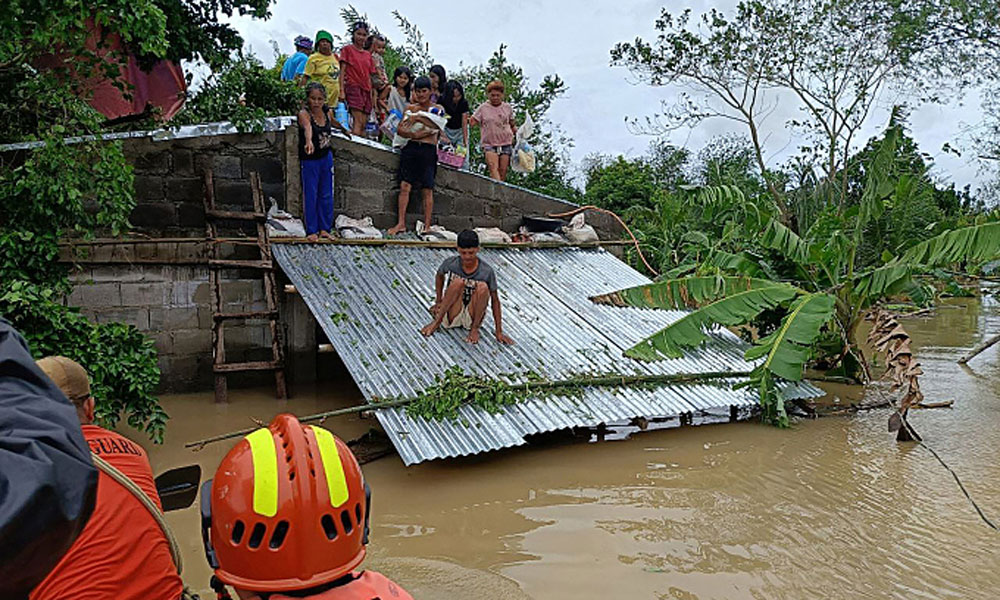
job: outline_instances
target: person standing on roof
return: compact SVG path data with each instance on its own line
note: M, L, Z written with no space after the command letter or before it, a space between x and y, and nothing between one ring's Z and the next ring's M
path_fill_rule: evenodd
M349 108L352 122L351 127L352 133L359 136L363 134L370 115L374 107L374 93L371 76L378 74L371 52L365 49L369 31L368 25L363 20L353 24L351 28L352 43L343 47L340 53L340 61L344 64L343 93Z
M505 180L513 153L513 146L517 129L511 105L504 101L504 83L498 80L489 83L486 89L488 99L477 108L469 121L470 125L481 127L481 145L491 179L499 181Z
M478 234L470 229L460 232L457 239L458 255L445 259L439 267L435 280L435 304L429 309L434 317L431 323L421 329L421 333L428 337L434 334L442 325L446 328L463 327L470 330L465 342L476 344L481 336L479 332L486 313L487 306L491 304L497 342L508 345L513 344L513 340L502 331L502 313L495 272L490 265L478 258L480 247Z
M313 47L313 43L311 39L305 36L296 36L294 41L296 52L286 59L281 71L281 80L286 81L298 81L304 74L305 67Z
M423 76L417 78L413 85L412 102L407 108L397 130L397 137L406 140L400 151L399 166L400 191L398 198L398 213L397 224L388 230L388 235L395 235L406 231L406 212L411 191L415 185L421 190L426 228L430 228L433 209L433 193L437 168L437 144L443 128L446 122L444 108L430 101L431 81ZM440 125L433 122L429 116L440 119Z
M30 600L97 600L135 598L147 600L177 600L182 597L183 585L172 557L169 542L153 515L128 489L101 470L99 477L96 505L93 514L80 536L52 571L30 594ZM140 445L121 435L94 425L95 401L91 393L88 375L82 366L67 357L53 356L40 359L36 364L62 391L75 407L83 433L92 454L105 460L139 486L157 507L161 506L146 452Z
M201 485L202 533L207 560L214 571L212 586L222 600L231 598L225 585L232 586L241 600L287 600L291 598L318 600L413 600L409 593L385 576L373 571L356 571L365 558L369 532L370 492L358 463L348 446L325 428L301 424L293 414L280 414L265 428L258 429L236 444L222 460L213 479Z
M303 214L308 241L315 242L320 237L332 240L333 216L333 161L331 141L334 128L350 139L350 133L335 119L332 111L326 102L325 89L321 84L314 82L306 86L306 105L297 116L299 127L299 153L303 199Z
M316 52L309 56L304 68L303 75L299 82L302 87L311 81L315 81L323 85L326 91L326 100L330 106L336 106L340 99L341 91L340 77L341 69L338 55L333 52L333 36L325 30L318 30L315 43Z

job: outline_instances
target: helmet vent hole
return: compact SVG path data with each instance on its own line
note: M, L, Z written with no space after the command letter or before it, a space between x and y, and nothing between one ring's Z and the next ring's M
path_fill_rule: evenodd
M245 524L240 520L236 520L232 531L231 540L234 545L238 545L241 541L245 532Z
M333 519L330 514L324 514L321 519L321 524L326 536L330 540L334 540L337 536L337 532L335 524Z
M292 469L289 473L289 480L294 480L296 475L295 471L293 470Z
M262 523L255 524L248 541L248 546L254 549L258 548L261 544L266 533L266 526Z
M271 549L278 549L282 544L287 534L289 527L289 523L283 519L276 526L270 540L269 545Z
M355 511L356 521L357 525L360 526L362 525L362 517L360 503L356 503L355 507Z
M354 526L350 518L350 514L347 510L341 511L341 519L343 527L345 534L349 535L353 531Z
M311 477L315 478L316 474L314 469L312 468L310 468L310 473Z

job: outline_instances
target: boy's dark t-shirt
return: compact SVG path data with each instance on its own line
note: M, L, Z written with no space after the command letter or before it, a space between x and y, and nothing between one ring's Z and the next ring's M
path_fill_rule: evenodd
M471 280L485 282L491 292L497 291L497 281L494 269L488 264L481 259L478 260L478 265L475 271L470 274L465 272L462 267L460 255L447 258L443 261L438 270L438 274L447 276L452 275Z
M451 129L458 129L462 127L462 115L471 111L470 110L468 103L464 97L455 104L451 98L444 98L441 103L449 117L445 127Z

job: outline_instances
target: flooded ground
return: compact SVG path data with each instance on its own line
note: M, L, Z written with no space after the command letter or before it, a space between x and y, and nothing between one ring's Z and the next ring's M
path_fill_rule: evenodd
M417 598L545 599L616 598L684 599L745 598L995 598L1000 579L1000 534L983 524L946 470L922 447L897 444L886 430L887 410L801 422L784 431L749 423L646 432L622 441L587 444L550 443L465 459L406 467L394 455L363 467L373 491L373 531L367 565L402 583ZM928 401L955 399L955 408L917 411L910 422L957 473L988 516L1000 523L1000 460L1000 345L986 351L963 370L954 361L988 333L1000 331L1000 309L994 301L961 300L931 316L904 321L926 373L921 382ZM182 448L184 442L251 425L248 416L266 420L280 409L266 390L230 393L231 405L216 407L209 394L165 397L162 401L170 414L167 445L150 450L155 471L199 461L209 478L229 444L215 444L196 454ZM184 548L186 583L207 593L209 572L202 553L196 508L167 515ZM286 408L301 415L355 403L360 399L352 383L299 391ZM351 417L325 423L344 439L360 435L375 423ZM858 391L841 388L830 391L843 397Z

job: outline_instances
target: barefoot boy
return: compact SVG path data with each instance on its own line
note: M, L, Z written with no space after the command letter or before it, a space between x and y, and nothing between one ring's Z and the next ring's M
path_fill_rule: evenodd
M431 336L442 324L445 328L462 327L470 330L465 342L476 344L479 340L479 330L485 316L487 305L492 305L496 339L503 344L514 344L513 340L502 332L501 308L495 272L491 266L478 258L479 246L478 234L470 229L460 232L457 242L459 255L445 259L438 270L435 283L436 301L430 310L434 317L433 321L421 330L422 335Z

